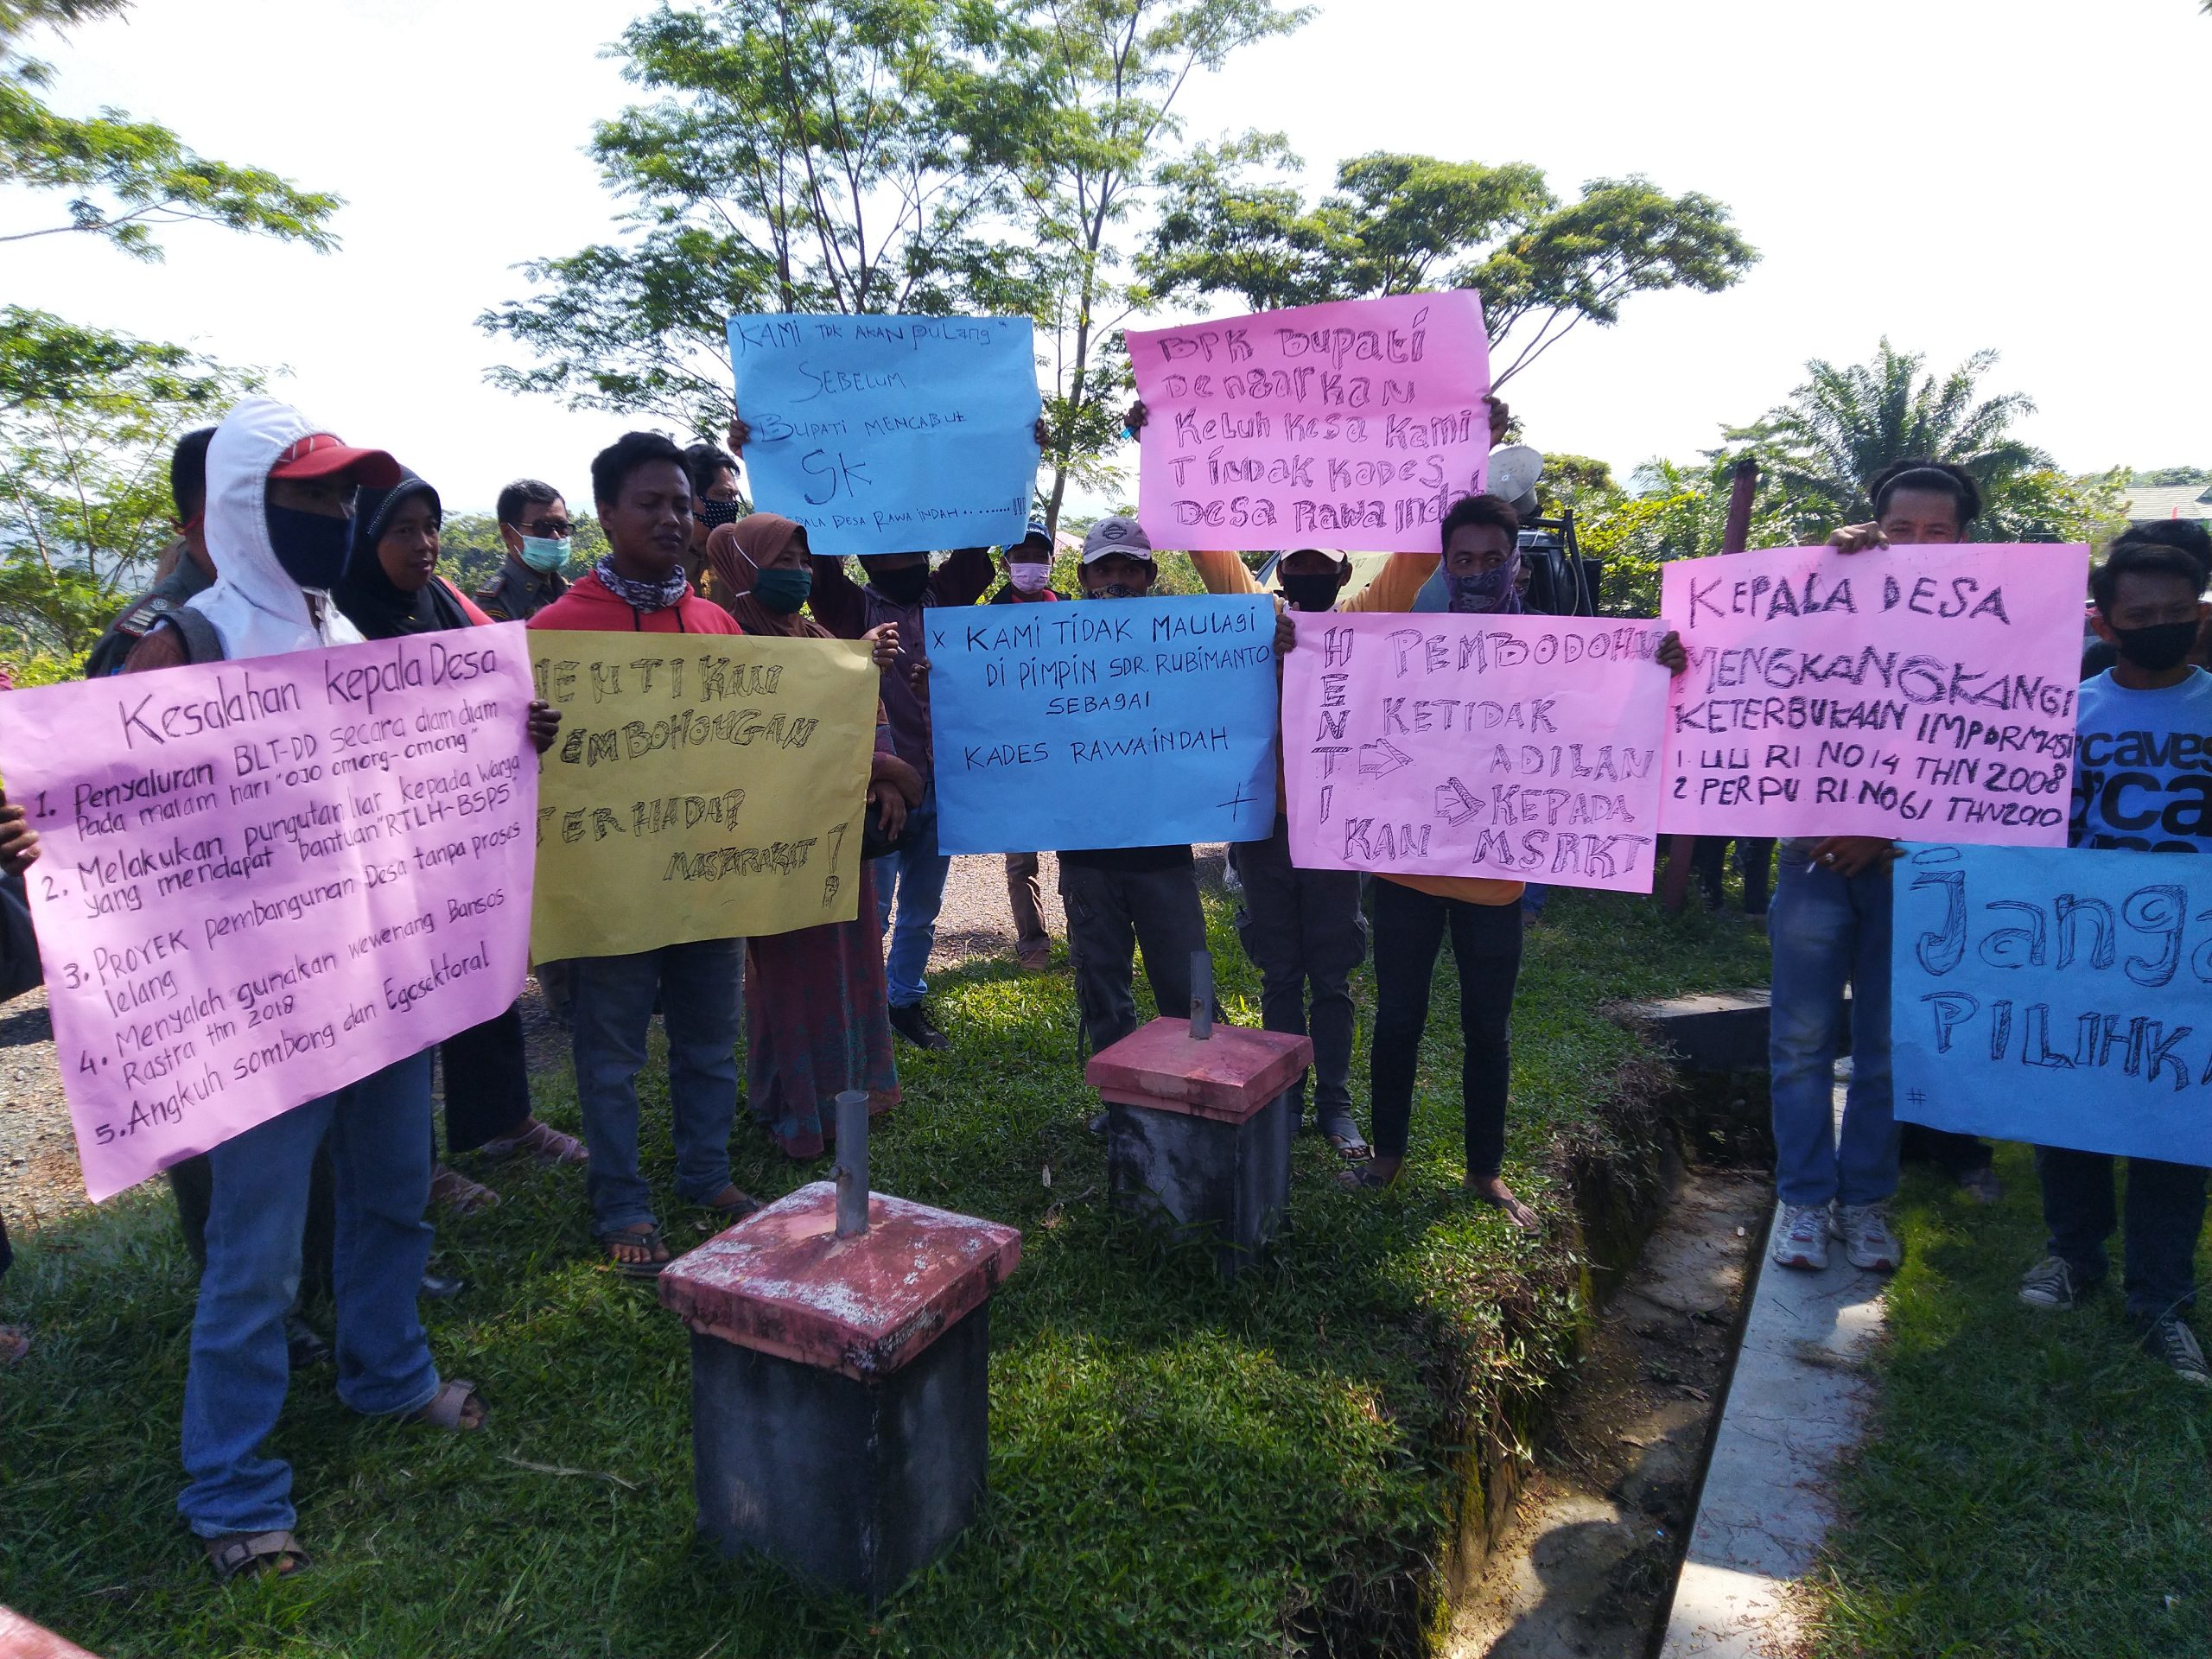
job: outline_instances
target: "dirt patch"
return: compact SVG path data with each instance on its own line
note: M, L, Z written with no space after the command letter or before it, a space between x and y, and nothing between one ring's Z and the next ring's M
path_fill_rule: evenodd
M1446 1652L1454 1659L1643 1659L1668 1601L1692 1520L1700 1472L1719 1409L1751 1257L1772 1193L1764 1174L1703 1168L1689 1170L1630 1277L1605 1308L1573 1388L1560 1401L1511 1526L1463 1598Z

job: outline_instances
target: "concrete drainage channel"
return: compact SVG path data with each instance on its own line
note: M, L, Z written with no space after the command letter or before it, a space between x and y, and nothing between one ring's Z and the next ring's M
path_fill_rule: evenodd
M1743 1339L1773 1205L1764 1100L1766 1007L1764 994L1686 998L1622 1011L1676 1056L1686 1080L1675 1102L1681 1141L1695 1161L1674 1172L1660 1221L1599 1313L1574 1386L1555 1406L1512 1521L1459 1596L1446 1654L1455 1658L1630 1659L1724 1651L1693 1610L1687 1645L1675 1605L1678 1580L1710 1601L1714 1582L1685 1557ZM1742 1610L1724 1595L1723 1613L1740 1627ZM1726 1436L1730 1468L1741 1460L1735 1436Z

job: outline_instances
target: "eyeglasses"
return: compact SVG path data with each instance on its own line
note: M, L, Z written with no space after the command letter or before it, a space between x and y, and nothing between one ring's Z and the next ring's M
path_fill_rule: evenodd
M524 523L517 526L523 534L550 538L567 539L572 535L574 525L567 520L547 519L531 523Z

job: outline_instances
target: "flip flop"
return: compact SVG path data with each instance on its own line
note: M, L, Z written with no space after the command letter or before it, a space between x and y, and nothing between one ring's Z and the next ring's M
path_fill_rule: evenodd
M620 1230L594 1236L607 1250L610 1266L620 1275L643 1280L656 1280L668 1264L669 1256L653 1259L651 1253L667 1249L658 1226L648 1226L642 1230ZM625 1261L613 1254L616 1244L628 1244L642 1248L649 1253L644 1261Z
M1371 1162L1362 1162L1338 1172L1335 1178L1338 1185L1345 1190L1353 1192L1384 1189L1393 1185L1395 1178L1384 1178L1376 1170Z
M1316 1122L1316 1132L1323 1136L1341 1159L1349 1163L1363 1162L1372 1159L1372 1148L1348 1118L1336 1122Z
M405 1421L423 1423L450 1432L469 1432L482 1427L489 1409L473 1382L459 1378L444 1381L436 1395L428 1403L406 1415ZM466 1411L471 1399L477 1402L480 1411L474 1425L466 1421Z
M230 1534L202 1540L207 1558L219 1583L228 1583L238 1576L271 1572L278 1578L288 1578L309 1568L312 1560L298 1547L292 1532L281 1530L255 1534Z
M763 1206L760 1201L742 1191L732 1186L733 1198L704 1202L702 1207L719 1216L733 1220L742 1219L760 1211Z
M30 1349L31 1340L29 1335L15 1325L0 1325L0 1366L12 1365L24 1357Z

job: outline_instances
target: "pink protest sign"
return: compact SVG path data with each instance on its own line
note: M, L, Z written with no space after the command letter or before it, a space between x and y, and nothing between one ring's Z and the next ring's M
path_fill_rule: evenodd
M1140 520L1157 548L1437 550L1437 525L1452 501L1482 488L1489 446L1489 355L1479 296L1470 290L1317 305L1175 328L1128 331L1127 341L1147 420L1141 435Z
M1516 880L1638 892L1651 890L1660 787L1658 756L1669 674L1653 658L1664 624L1524 615L1294 613L1298 645L1283 658L1282 739L1293 861L1301 867Z
M194 1154L500 1013L519 995L527 965L538 768L524 734L531 666L522 625L508 625L12 692L0 697L0 778L42 835L42 855L28 876L55 1039L88 1192L101 1200Z
M1826 547L1775 550L1668 563L1662 575L1662 613L1681 630L1692 664L1676 683L1669 711L1662 828L1669 833L1784 836L1862 836L2033 846L2065 845L2072 788L2073 741L2088 550L2079 544L1972 544L1899 547L1848 556Z

